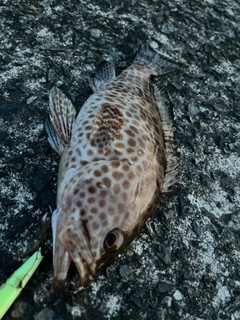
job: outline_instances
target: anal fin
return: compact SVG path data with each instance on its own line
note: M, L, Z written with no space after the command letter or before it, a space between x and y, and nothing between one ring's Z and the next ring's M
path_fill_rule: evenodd
M91 145L96 147L98 150L102 150L103 155L119 133L123 125L124 121L124 117L123 115L117 106L108 104L107 103L102 105L95 118L92 131L90 137L90 141Z
M50 119L55 130L63 146L65 146L69 144L71 138L72 128L76 115L76 111L70 100L65 96L61 90L56 87L53 87L50 92L49 101L51 114Z
M115 79L115 70L113 62L109 61L104 61L100 63L96 69L95 73L95 77L93 79L89 79L89 83L91 88L93 91L94 92L98 90L103 84L106 84L110 82Z
M173 116L171 101L167 94L162 87L158 86L155 83L154 88L154 94L156 102L159 112L161 120L164 137L165 149L165 153L167 164L162 192L167 192L171 191L170 187L178 181L177 176L180 170L179 156L178 155L175 144L174 139Z

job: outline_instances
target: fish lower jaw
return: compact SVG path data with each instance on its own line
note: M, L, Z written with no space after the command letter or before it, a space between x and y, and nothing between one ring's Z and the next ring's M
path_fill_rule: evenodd
M66 277L66 273L65 272L61 272L54 276L53 283L53 290L58 293L60 293L64 290ZM81 284L84 287L88 287L90 282L94 279L94 274L96 273L91 270L91 273L86 273L85 269L81 269L81 273L79 273L79 276Z
M92 280L93 280L95 273L94 269L89 266L85 261L81 261L81 263L75 264L77 268L81 284L83 287L87 287Z
M81 279L81 285L84 287L88 287L90 282L94 279L92 278L94 277L90 276L87 278Z

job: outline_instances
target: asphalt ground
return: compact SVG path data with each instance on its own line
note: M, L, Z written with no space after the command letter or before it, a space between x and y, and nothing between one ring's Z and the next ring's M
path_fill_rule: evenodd
M240 51L239 26L240 12L239 1L126 1L31 1L17 1L3 0L0 5L0 228L0 285L29 257L16 258L35 244L41 237L45 257L39 268L3 319L171 319L240 319L240 123ZM68 95L78 110L92 92L88 85L88 76L94 73L95 66L107 55L114 59L118 74L133 61L135 51L140 43L147 43L183 65L181 70L164 76L160 80L168 92L173 104L176 145L180 154L181 170L179 181L171 193L163 194L156 209L139 236L111 265L104 268L88 288L81 288L74 265L70 270L65 290L62 294L56 294L52 288L51 234L44 231L49 225L51 210L55 210L57 171L59 158L49 146L43 124L48 114L48 96L51 88L56 84Z

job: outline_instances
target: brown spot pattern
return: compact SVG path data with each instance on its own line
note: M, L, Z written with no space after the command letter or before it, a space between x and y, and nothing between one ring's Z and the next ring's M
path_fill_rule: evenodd
M115 170L112 174L113 178L117 180L119 180L124 176L122 172L116 171Z

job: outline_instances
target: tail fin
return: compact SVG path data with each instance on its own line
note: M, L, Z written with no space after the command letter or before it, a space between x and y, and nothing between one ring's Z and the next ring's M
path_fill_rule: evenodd
M153 75L160 75L170 71L175 70L180 68L180 64L177 63L172 60L166 56L154 50L154 49L147 45L140 45L136 54L135 61L138 62L146 64L153 70Z

